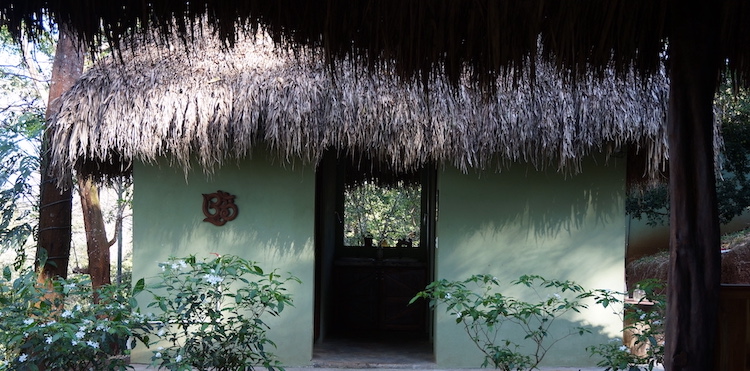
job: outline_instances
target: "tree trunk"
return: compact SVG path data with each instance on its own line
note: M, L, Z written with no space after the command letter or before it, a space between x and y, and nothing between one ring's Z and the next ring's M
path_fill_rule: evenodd
M79 173L78 176L78 188L80 197L86 235L87 249L89 264L88 272L90 275L93 289L95 290L100 287L111 283L110 270L110 247L115 241L108 241L99 198L99 190L92 178Z
M68 262L71 244L71 228L72 194L71 190L60 190L57 186L58 179L49 173L51 135L52 131L47 128L43 137L41 157L41 177L37 257L47 254L46 264L38 268L41 280L57 276L62 277L67 277ZM49 92L47 110L45 115L48 120L59 108L58 98L73 85L82 73L83 69L84 55L78 47L74 37L64 25L60 25L59 38L53 63L51 82Z
M711 1L678 2L674 0L670 5L672 25L668 56L671 80L668 125L670 172L670 264L668 288L665 362L667 369L672 371L685 370L705 371L714 369L718 316L718 297L720 285L720 262L719 229L715 183L713 136L713 102L721 60L717 58L719 41L719 5Z

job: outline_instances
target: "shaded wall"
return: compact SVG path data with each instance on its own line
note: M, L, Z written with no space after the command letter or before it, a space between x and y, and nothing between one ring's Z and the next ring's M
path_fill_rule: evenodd
M624 289L625 222L624 217L624 167L612 158L606 167L601 160L584 162L582 175L566 176L553 171L541 172L522 164L498 174L489 172L464 174L450 167L438 170L438 247L436 255L436 278L461 279L477 273L490 273L507 283L523 274L538 274L551 278L575 280L588 288ZM279 346L276 352L286 366L310 365L314 331L314 273L315 173L312 167L275 165L263 155L256 154L253 159L223 168L209 178L198 171L187 176L164 163L159 166L137 164L135 168L134 213L134 279L154 276L158 270L157 263L170 257L191 254L206 258L212 252L237 255L260 262L265 269L277 268L282 272L290 271L304 282L290 287L295 303L295 308L287 308L280 319L271 319L271 337ZM576 336L558 344L546 359L554 365L591 366L594 362L584 348L617 337L622 323L608 310L592 310L563 319L556 331L566 331L572 326L587 324L595 326L595 334L582 338ZM467 339L461 328L441 310L436 311L435 350L438 367L478 367L482 361L481 355ZM220 228L202 221L202 194L220 190L235 194L240 211L237 219ZM135 362L149 362L151 351L141 349L134 354ZM523 294L509 290L510 295Z
M439 196L437 265L436 279L464 279L473 274L486 273L496 276L502 282L509 282L524 274L538 274L551 279L571 279L588 288L624 289L625 222L624 215L624 165L612 158L605 167L600 159L584 162L582 174L567 177L552 171L536 171L533 167L518 165L501 173L463 174L450 168L438 175ZM553 331L559 335L567 332L570 327L584 324L595 326L594 334L582 337L575 335L557 344L547 356L546 361L557 366L583 366L596 364L584 348L619 337L622 323L611 311L592 306L590 310L564 318ZM460 326L441 307L436 314L435 353L440 367L478 367L482 362L482 356L470 342ZM505 294L528 298L528 291L520 292L517 287L508 289ZM518 338L521 334L515 333L508 336Z
M182 171L173 169L165 162L159 166L135 165L133 209L134 233L133 279L153 277L158 271L157 263L166 260L171 256L194 254L199 258L210 257L210 253L231 254L259 262L265 270L278 269L280 273L291 272L302 280L302 284L289 284L295 307L286 307L280 318L269 317L269 337L279 345L275 352L285 365L308 365L312 356L314 272L314 193L315 179L314 168L303 166L285 167L272 163L262 154L256 154L252 159L222 168L209 178L197 169L186 178ZM239 211L238 217L224 226L218 227L203 221L202 193L212 193L220 189L235 195ZM134 353L133 361L150 363L151 352L145 348Z

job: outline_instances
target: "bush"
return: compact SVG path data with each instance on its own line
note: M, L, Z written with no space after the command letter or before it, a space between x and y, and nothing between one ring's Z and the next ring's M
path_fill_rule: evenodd
M158 315L157 336L168 345L155 349L152 359L154 365L172 370L188 370L192 368L200 370L242 370L261 365L269 369L279 367L278 361L268 349L276 346L266 335L267 325L263 319L266 315L277 316L288 306L292 304L292 300L285 287L289 281L300 282L293 276L282 277L274 271L267 274L255 263L233 256L218 256L198 262L194 255L183 259L172 259L160 265L162 271L158 283L147 288L154 298L148 306L160 310L162 314ZM136 286L143 287L143 279Z
M623 303L623 312L619 313L625 324L622 332L628 332L632 335L634 340L632 347L617 340L587 348L591 354L603 358L597 365L605 367L605 371L617 371L621 370L634 371L646 370L651 371L658 364L662 364L664 355L664 329L666 313L666 299L663 281L652 279L639 282L637 286L642 296L636 299L636 303L622 301L627 294L599 290L596 295L598 303L606 307L613 303Z
M529 287L536 294L537 300L529 302L506 296L499 292L500 284L496 278L488 275L475 275L463 281L438 280L430 284L411 301L421 298L428 299L432 307L442 304L446 305L445 310L454 317L457 324L462 324L470 339L485 356L482 367L492 366L503 370L528 370L535 369L552 346L570 336L591 332L588 328L578 327L558 338L551 337L549 330L557 318L571 311L578 311L587 306L581 301L592 296L592 292L585 290L579 285L570 281L548 280L536 275L524 275L511 284ZM522 345L511 340L499 336L509 327L515 327L525 333L524 342L531 343L523 349L533 349L533 354L521 354Z
M13 271L5 266L0 283L0 370L35 370L39 369L58 370L123 370L129 368L126 356L135 345L137 339L144 343L148 341L144 334L148 329L147 318L134 309L137 305L127 288L115 285L105 286L93 292L89 279L81 277L53 280L47 284L37 283L38 275L31 269L16 272L18 278L12 279ZM101 298L99 304L93 301L94 296Z

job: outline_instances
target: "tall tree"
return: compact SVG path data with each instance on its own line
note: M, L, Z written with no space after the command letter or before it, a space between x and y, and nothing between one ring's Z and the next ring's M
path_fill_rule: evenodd
M99 195L99 190L93 178L79 172L77 178L78 190L80 197L86 235L87 251L89 262L88 274L90 274L92 285L94 289L111 283L110 268L110 248L116 241L120 237L116 235L114 239L108 241ZM121 216L116 222L121 224Z
M701 371L714 369L718 321L718 294L720 286L720 262L719 229L713 152L713 100L722 61L718 53L721 28L719 6L709 1L682 2L671 1L673 23L669 43L669 66L671 79L668 118L670 193L670 255L665 353L665 364L670 371Z
M49 172L51 135L52 131L46 129L43 139L41 157L41 175L37 256L46 254L47 258L44 265L39 267L41 279L49 278L54 276L67 277L68 264L71 245L72 193L70 189L63 190L58 187L58 179ZM65 91L69 90L82 73L84 61L84 55L76 38L64 24L60 24L58 42L53 63L47 108L45 116L48 120L59 108L58 99Z

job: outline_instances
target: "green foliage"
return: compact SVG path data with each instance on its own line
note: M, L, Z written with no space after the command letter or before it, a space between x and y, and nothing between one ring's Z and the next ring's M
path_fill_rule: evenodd
M129 368L125 357L136 344L136 340L147 343L148 339L143 335L148 328L147 318L136 309L137 305L130 292L123 286L110 285L93 292L89 280L81 277L54 280L48 285L37 283L37 274L31 270L15 271L9 267L4 267L0 285L0 370L35 370L39 369L60 370L123 370ZM95 295L102 299L98 304L93 301Z
M725 84L717 95L715 105L721 113L721 129L724 142L720 158L721 175L717 177L716 188L718 203L719 218L721 223L727 223L733 218L745 212L750 205L750 184L747 179L750 172L750 98L746 89L735 89L729 84ZM635 190L630 193L626 201L626 212L633 217L640 219L645 217L648 225L667 225L669 214L669 196L666 184L660 184L644 190Z
M344 222L345 234L345 245L352 246L363 245L362 237L373 237L378 244L385 240L392 247L400 239L413 239L415 246L419 244L421 205L421 186L384 187L371 183L365 183L357 186L347 188L345 195L345 218Z
M592 296L592 292L571 281L549 280L537 275L525 275L510 284L529 288L537 298L529 303L500 293L501 285L497 278L487 275L475 275L465 280L457 281L439 280L431 283L410 301L413 302L421 298L427 299L432 307L444 304L446 312L455 317L456 323L462 325L471 340L484 355L483 367L491 366L503 370L528 370L535 369L552 346L570 336L582 335L591 331L587 328L579 327L559 337L553 337L550 329L557 319L571 311L577 312L581 309L587 307L583 300ZM519 329L525 336L520 344L511 339L501 337L505 332ZM522 349L532 350L530 354L522 354Z
M55 39L52 33L41 34L37 43L32 44L24 40L12 40L5 27L0 27L0 52L3 56L3 63L0 67L0 153L0 165L0 253L11 249L16 251L16 269L25 258L24 246L29 237L33 235L37 224L36 217L38 199L36 187L40 165L39 160L39 151L44 124L45 99L55 46Z
M155 365L172 370L242 370L261 365L270 369L278 367L278 362L268 349L276 346L265 334L268 327L263 318L267 315L278 316L285 307L292 304L292 299L286 291L286 284L300 281L292 276L283 277L275 272L266 273L258 265L235 256L226 255L198 261L193 255L183 259L172 259L159 265L162 269L158 283L145 289L153 295L153 300L148 306L159 310L162 314L157 317L160 323L156 335L169 345L155 350L152 359ZM143 281L139 281L136 286L144 287Z
M625 209L627 214L639 220L645 217L647 221L647 225L653 226L662 225L666 225L669 219L669 196L667 184L658 184L660 185L651 186L646 189L632 191L625 200Z
M662 364L664 356L664 330L666 311L666 299L663 282L656 280L651 279L640 282L637 286L640 294L635 303L629 302L623 302L622 298L627 294L602 290L598 290L596 294L597 303L610 308L614 303L623 304L623 312L616 313L622 317L625 324L623 331L631 333L635 340L633 347L638 352L633 352L630 347L625 345L618 339L611 342L586 348L591 354L603 358L596 365L606 367L605 371L616 371L621 370L630 371L653 370L657 364Z
M39 113L30 113L19 116L12 124L0 127L0 156L3 160L0 164L0 252L12 249L16 251L18 267L25 257L24 247L29 237L33 234L37 223L34 217L38 209L37 191L34 185L40 167L38 149L44 125L43 116Z

